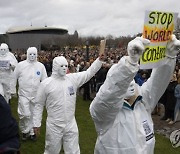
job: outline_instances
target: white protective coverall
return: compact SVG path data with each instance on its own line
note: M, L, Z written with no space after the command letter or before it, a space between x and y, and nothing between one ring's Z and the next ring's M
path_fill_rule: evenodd
M27 51L27 59L18 63L18 64L14 71L15 76L14 89L15 92L15 89L17 81L18 80L19 87L18 88L18 97L19 95L18 102L18 107L19 121L19 125L21 132L25 134L30 133L29 135L34 135L32 119L32 113L34 108L35 98L40 82L46 78L47 78L47 75L46 70L43 64L37 61L37 49L34 47L30 47Z
M80 154L79 143L79 136L77 124L75 118L76 96L77 89L92 78L95 74L101 67L102 63L99 58L94 61L90 67L86 71L75 73L63 74L61 67L66 66L67 68L67 60L63 56L55 57L53 61L53 65L52 76L42 81L38 90L36 103L33 117L34 127L40 127L41 123L43 108L45 106L47 110L46 131L46 137L45 150L44 154L59 154L63 143L64 152L67 154Z
M13 53L10 52L7 44L3 43L2 43L0 47L0 87L1 87L3 91L2 93L4 93L4 97L8 104L10 97L11 99L12 87L12 81L14 68L15 68L18 62L17 62L16 58L13 54Z
M151 116L151 114L157 103L159 99L164 92L170 80L174 70L176 58L171 56L165 57L166 61L164 65L158 68L153 68L151 76L140 88L136 83L139 95L131 106L125 99L125 95L129 86L133 79L139 69L139 65L130 63L128 59L131 56L123 56L118 63L113 65L108 72L107 77L104 83L97 94L90 106L90 112L95 125L98 136L97 139L94 153L97 154L153 154L154 152L155 139L154 137L153 122Z

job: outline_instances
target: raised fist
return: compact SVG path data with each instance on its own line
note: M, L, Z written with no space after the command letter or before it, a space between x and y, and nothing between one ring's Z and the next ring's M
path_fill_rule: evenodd
M144 51L145 47L146 44L147 46L150 42L149 40L142 37L136 37L136 38L129 42L128 45L127 49L129 57L129 59L128 59L131 64L137 64L139 60L140 57Z
M166 56L170 58L176 58L176 56L180 50L180 40L177 40L176 36L174 34L172 35L171 36L171 40L168 41L167 45Z

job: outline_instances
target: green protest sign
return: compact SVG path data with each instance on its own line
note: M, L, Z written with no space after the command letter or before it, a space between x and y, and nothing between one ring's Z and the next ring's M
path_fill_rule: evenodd
M155 11L146 11L145 16L144 26L143 33L143 37L149 39L151 43L149 44L151 45L146 46L145 51L141 57L140 60L140 68L143 69L149 69L153 68L158 67L161 65L163 65L163 61L165 57L166 53L166 49L167 41L170 39L174 29L177 21L178 13L167 12Z

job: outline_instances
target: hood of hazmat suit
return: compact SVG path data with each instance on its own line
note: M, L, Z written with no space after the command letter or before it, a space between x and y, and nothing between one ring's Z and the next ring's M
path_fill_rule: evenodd
M2 57L6 56L9 51L8 45L4 43L2 43L0 47L0 56Z
M53 60L53 62L52 75L56 76L63 77L66 75L68 67L68 63L65 57L63 56L58 56L60 57L55 57Z

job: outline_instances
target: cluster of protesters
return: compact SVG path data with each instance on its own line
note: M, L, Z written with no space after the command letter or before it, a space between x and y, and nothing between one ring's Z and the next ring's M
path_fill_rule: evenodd
M7 58L6 56L10 54L7 44L1 44L1 50L5 49L6 53L1 56L1 64L0 75L8 71L10 79L6 78L9 84L9 92L4 87L4 81L1 82L0 92L8 104L10 97L16 95L16 88L18 84L18 104L19 126L23 141L30 139L35 141L40 133L40 130L43 110L45 106L47 111L46 128L45 154L57 154L61 151L62 145L65 153L80 154L78 129L75 117L76 96L83 88L83 99L92 101L90 108L90 112L95 125L98 136L95 148L95 153L122 153L133 154L148 153L153 154L154 150L155 142L153 125L151 115L158 102L164 101L163 97L172 97L166 92L173 90L174 103L172 111L167 102L163 102L165 109L165 120L171 124L176 123L180 109L180 77L179 64L176 56L179 52L180 42L174 35L167 45L167 51L164 65L158 68L147 70L139 70L139 61L140 57L144 51L145 47L150 41L141 37L137 37L128 43L128 46L120 49L106 49L102 47L106 44L103 39L100 43L100 48L94 49L90 49L88 57L84 49L80 49L61 51L39 51L34 47L29 47L26 53L16 52ZM96 93L95 98L92 98L92 93ZM173 87L169 85L176 80ZM15 62L11 62L10 58L14 60L13 55L15 58ZM19 149L19 143L18 146L14 148Z
M49 76L50 76L52 72L52 62L55 57L60 56L65 56L68 62L68 72L72 72L70 73L85 71L93 62L98 56L99 49L97 48L90 48L89 53L89 60L87 61L86 49L79 49L69 50L67 49L66 51L62 50L50 51L38 51L38 56L37 58L39 62L43 63L46 69L48 77ZM104 81L106 77L106 75L109 69L113 64L118 62L122 56L126 55L127 54L126 49L124 46L123 48L109 49L105 48L106 55L105 59L103 63L102 67L91 80L82 86L79 91L82 93L84 101L85 100L92 100L91 95L92 93L96 93ZM18 62L22 61L26 59L26 54L23 54L25 53L19 51L15 51L15 57L17 58Z

